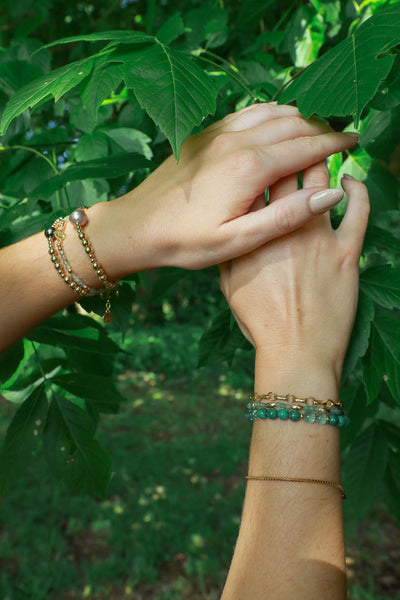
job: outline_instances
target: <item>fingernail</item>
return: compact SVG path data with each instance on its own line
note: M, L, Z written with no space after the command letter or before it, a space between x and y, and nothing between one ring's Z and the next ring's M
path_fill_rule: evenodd
M346 174L343 175L341 179L341 183L344 181L342 180L347 180L345 179L356 181L356 179L352 176L351 175L346 173Z
M361 134L354 132L342 132L349 136L353 137L357 140L359 139Z
M315 214L319 214L322 213L338 204L343 197L343 191L339 189L326 189L328 190L323 190L312 195L309 200L309 204L311 212Z
M269 104L276 105L278 104L278 101L270 101Z

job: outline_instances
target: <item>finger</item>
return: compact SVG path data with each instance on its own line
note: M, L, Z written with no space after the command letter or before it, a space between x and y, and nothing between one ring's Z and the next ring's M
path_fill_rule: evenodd
M257 197L251 206L249 210L250 212L254 212L259 210L265 207L266 205L265 197L265 193L263 193L258 196Z
M256 169L260 174L260 186L267 180L269 185L290 174L301 171L323 160L334 153L340 152L355 145L360 137L356 134L348 133L329 132L319 135L310 137L293 139L287 140L265 148L257 148L260 164L264 169Z
M299 190L256 212L251 212L236 219L224 223L221 227L222 234L226 237L229 250L229 257L239 256L251 251L275 238L289 233L309 222L314 218L337 204L343 198L343 191L337 189L325 190L308 188Z
M269 191L269 204L286 196L295 192L298 188L298 177L297 172L281 179L274 184L270 186Z
M329 188L330 182L330 177L326 162L325 159L311 166L304 170L303 175L303 188L318 187Z
M319 135L327 133L331 131L329 127L325 124L315 120L306 120L300 116L286 115L259 123L255 126L244 130L236 131L229 128L222 128L213 132L213 138L214 146L210 145L210 151L219 154L241 148L252 146L261 146L274 145L284 141L296 138L305 138Z
M231 268L231 261L229 260L219 264L220 282L220 287L223 294L228 302L229 296L229 283Z
M323 160L309 167L303 171L303 188L320 187L329 188L330 184L330 177L326 162L326 160ZM320 224L324 224L326 226L331 226L329 211L327 211L318 220ZM312 224L316 226L317 222L316 221Z
M357 262L361 253L364 238L368 222L370 207L367 186L346 174L342 179L342 185L348 197L347 209L340 226L336 231L338 236L348 247L353 249Z
M286 116L295 116L303 118L297 108L289 105L278 105L274 103L265 103L261 104L256 104L245 108L235 113L229 115L223 119L209 126L205 131L212 132L221 129L228 131L241 131L255 127L266 121L277 119Z

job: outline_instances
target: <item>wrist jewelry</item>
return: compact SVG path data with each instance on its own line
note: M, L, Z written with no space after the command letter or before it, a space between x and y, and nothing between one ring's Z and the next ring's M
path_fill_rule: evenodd
M68 286L76 292L80 297L84 297L99 294L106 302L106 308L103 318L104 322L108 323L112 321L111 307L111 294L114 290L118 297L118 288L119 282L111 282L108 278L104 270L96 258L93 250L88 239L82 231L82 228L89 222L85 211L81 208L73 211L69 217L59 218L55 220L51 227L47 228L44 233L48 240L49 248L49 252L52 261L57 271ZM82 281L73 271L65 254L63 246L63 241L66 237L65 226L67 219L72 223L99 279L103 285L103 289L96 289L91 287Z
M248 480L273 481L295 482L300 483L310 483L324 485L329 486L335 488L339 490L343 499L347 498L346 497L344 489L341 484L334 482L322 480L315 479L301 478L279 477L271 476L259 476L247 475L246 478Z
M291 394L283 396L270 392L264 395L256 394L250 396L250 401L247 405L246 418L251 421L260 419L281 420L283 421L288 420L295 422L302 420L307 423L326 424L337 426L341 428L349 425L350 421L343 411L343 404L339 401L328 400L324 401L318 400L312 397L304 398L298 398Z

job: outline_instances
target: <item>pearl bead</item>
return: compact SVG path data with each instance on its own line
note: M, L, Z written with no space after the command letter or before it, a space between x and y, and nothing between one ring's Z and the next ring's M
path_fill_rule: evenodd
M44 233L47 238L52 238L54 235L55 230L54 227L47 227L49 228L45 229Z
M69 217L70 222L74 224L74 223L78 223L82 226L86 225L88 221L88 219L85 212L81 209L77 209L73 211Z

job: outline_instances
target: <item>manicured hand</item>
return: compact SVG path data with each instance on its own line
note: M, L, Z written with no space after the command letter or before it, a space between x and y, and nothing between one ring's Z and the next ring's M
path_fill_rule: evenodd
M246 255L221 265L221 284L222 290L244 334L257 349L257 354L262 357L265 365L274 365L278 371L285 365L292 369L303 368L309 371L319 364L322 372L333 371L338 380L355 316L358 294L358 264L369 213L368 195L365 185L345 175L342 184L349 198L345 215L338 229L332 230L329 215L325 214L288 235L281 237ZM321 163L304 171L303 191L316 187L328 187L329 178L325 163ZM294 193L297 188L297 176L290 176L281 180L270 188L271 207L277 206L282 199Z
M358 138L354 135L333 132L323 123L304 119L295 107L264 104L248 107L212 125L202 132L187 139L182 147L179 164L171 156L137 188L121 198L105 205L98 205L92 209L106 215L102 222L108 229L101 237L109 241L103 255L107 258L109 272L116 278L140 269L161 266L174 266L195 269L218 263L249 252L271 240L297 228L339 201L341 194L334 191L312 200L313 195L327 187L326 181L303 189L291 188L274 203L255 212L254 205L258 198L263 197L265 189L284 177L312 165L333 153L341 151L355 144Z

